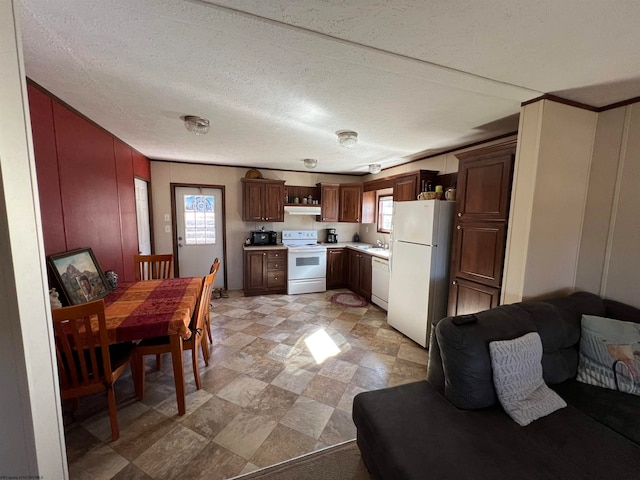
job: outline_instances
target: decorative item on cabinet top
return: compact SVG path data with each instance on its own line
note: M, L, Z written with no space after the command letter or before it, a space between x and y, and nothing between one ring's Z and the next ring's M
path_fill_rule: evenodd
M249 179L262 179L263 177L260 171L254 168L247 171L244 178Z

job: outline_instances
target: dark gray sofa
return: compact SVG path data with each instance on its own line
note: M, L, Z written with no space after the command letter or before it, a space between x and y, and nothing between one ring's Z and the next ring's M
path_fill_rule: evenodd
M353 419L357 428L357 442L366 465L375 479L564 479L640 479L640 397L576 382L581 315L588 314L640 323L640 310L583 292L550 301L522 303L498 307L475 315L475 323L456 325L453 317L444 318L436 326L430 344L427 380L357 395L353 404ZM564 398L568 406L522 428L503 411L487 381L492 382L488 342L515 338L531 331L539 332L543 345L543 375L546 382Z

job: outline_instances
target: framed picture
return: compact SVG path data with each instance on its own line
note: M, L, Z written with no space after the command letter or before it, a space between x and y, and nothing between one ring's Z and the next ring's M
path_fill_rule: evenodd
M110 292L106 278L90 247L51 255L47 257L49 266L61 289L61 293L65 296L69 305L75 305L102 298Z

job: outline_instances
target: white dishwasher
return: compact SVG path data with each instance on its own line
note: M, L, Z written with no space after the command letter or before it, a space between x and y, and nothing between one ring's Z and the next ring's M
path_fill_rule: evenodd
M372 259L372 302L385 310L388 310L389 280L390 273L389 270L389 260L373 256Z

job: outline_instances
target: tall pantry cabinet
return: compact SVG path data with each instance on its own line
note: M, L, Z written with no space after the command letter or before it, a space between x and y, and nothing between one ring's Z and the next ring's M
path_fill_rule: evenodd
M516 145L516 140L459 154L459 167L457 181L456 217L454 223L449 295L448 315L460 315L473 313L495 307L499 304L501 290L506 238Z

